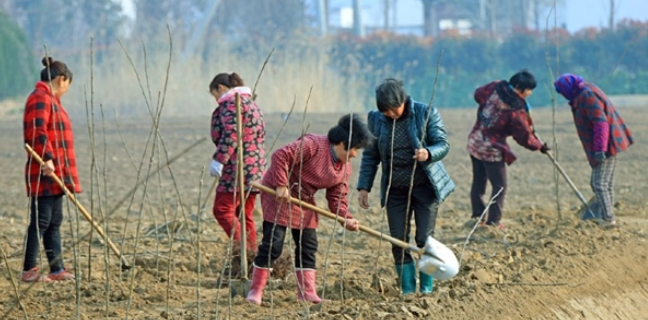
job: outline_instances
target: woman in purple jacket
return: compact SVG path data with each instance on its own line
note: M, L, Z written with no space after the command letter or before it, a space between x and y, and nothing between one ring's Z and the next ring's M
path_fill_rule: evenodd
M595 213L599 224L604 227L616 227L616 222L613 210L613 201L614 173L616 165L616 154L626 150L634 141L628 128L612 103L601 89L592 83L584 81L582 77L574 74L563 74L554 83L556 91L565 97L569 102L578 134L592 170L590 183L596 198L600 213Z

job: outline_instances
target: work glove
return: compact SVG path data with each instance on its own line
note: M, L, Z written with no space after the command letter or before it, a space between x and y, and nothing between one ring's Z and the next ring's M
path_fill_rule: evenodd
M595 151L592 156L593 160L598 164L600 164L604 162L606 158L605 152L599 151Z
M210 166L210 175L213 177L220 178L222 174L223 164L215 160L212 160Z
M549 151L551 150L545 142L541 147L540 150L541 153L545 154Z

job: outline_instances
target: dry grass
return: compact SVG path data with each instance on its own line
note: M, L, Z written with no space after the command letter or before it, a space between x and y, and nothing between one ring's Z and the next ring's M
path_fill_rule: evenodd
M323 113L365 110L364 101L367 86L359 81L346 79L326 66L327 56L325 47L312 46L274 52L257 88L257 101L266 113L288 112L294 100L299 111L306 103L307 96L312 86L312 94L309 104L309 112ZM208 90L208 85L215 75L222 72L238 72L249 87L253 87L264 60L270 51L245 54L236 53L227 47L217 47L211 51L218 52L217 56L206 59L195 57L182 61L180 49L174 49L164 112L165 116L196 116L208 114L216 105ZM100 103L107 110L115 110L120 116L148 115L139 83L124 51L120 46L114 46L97 53L94 63L94 102L97 107ZM125 49L132 58L140 76L146 93L154 105L161 99L160 94L163 89L169 48L148 49L145 57L142 44L127 44ZM67 63L74 73L74 81L71 89L62 101L71 114L85 116L85 99L90 96L90 49L85 52L70 55L51 53L54 57Z

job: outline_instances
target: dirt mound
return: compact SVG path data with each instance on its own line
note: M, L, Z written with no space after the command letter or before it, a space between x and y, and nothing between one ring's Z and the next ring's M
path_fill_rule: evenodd
M581 204L562 180L555 181L551 162L543 156L512 146L519 159L508 169L509 185L504 212L504 231L480 226L463 248L469 229L463 226L470 215L470 159L462 149L474 112L470 110L442 110L452 148L445 163L458 188L441 207L435 235L463 260L459 274L449 281L435 281L435 291L429 295L400 296L389 244L360 233L342 232L338 223L322 218L318 230L317 280L318 292L327 302L313 307L296 301L296 286L292 271L292 247L286 245L283 256L277 261L271 282L264 293L262 307L251 306L240 296L230 296L230 290L220 278L228 264L236 279L240 256L228 249L229 241L213 218L187 217L204 198L210 183L199 189L200 172L211 151L193 149L172 165L173 177L166 170L150 181L146 197L139 190L132 205L124 204L102 227L135 268L122 274L118 261L95 236L76 245L74 240L91 229L81 216L78 226L74 206L67 207L63 231L65 265L76 274L80 282L26 284L17 282L22 268L22 244L28 219L21 167L24 163L24 151L15 138L22 130L20 122L0 121L0 159L13 165L0 166L0 173L9 184L0 191L0 221L3 227L0 243L7 257L0 266L0 320L45 317L61 319L123 319L211 319L215 318L248 319L402 319L421 318L464 319L644 319L648 302L645 284L648 279L646 236L648 176L645 160L648 144L637 144L620 156L616 174L616 211L620 228L605 230L576 218ZM145 150L149 128L140 124L149 119L133 119L131 123L122 123L123 135L131 138L123 143L117 129L107 124L106 185L111 186L101 197L105 202L100 207L96 189L91 197L89 170L81 170L81 178L87 192L79 195L79 200L96 215L111 209L111 201L121 198L136 182L136 174L124 149ZM567 111L558 115L559 162L589 200L589 168ZM165 120L161 133L172 155L204 135L204 119ZM354 194L349 195L351 212L363 224L387 233L386 221L376 192L370 193L371 210L360 210ZM647 136L644 111L624 108L623 115L636 137ZM90 168L91 157L89 141L79 129L76 146L79 168ZM550 110L535 110L536 128L543 137L552 134L545 120L552 117ZM301 131L301 123L289 123L276 146L294 140ZM329 117L313 118L309 131L325 133L331 125ZM269 134L278 133L283 123L269 116L267 126ZM360 159L355 159L351 184L356 182ZM248 266L252 266L253 254L248 253ZM48 270L44 256L41 270ZM203 199L196 199L201 190Z

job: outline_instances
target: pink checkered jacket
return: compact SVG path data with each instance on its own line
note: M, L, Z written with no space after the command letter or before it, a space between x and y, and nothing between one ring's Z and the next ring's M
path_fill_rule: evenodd
M326 197L330 211L342 217L351 218L348 208L347 196L348 192L348 180L352 172L352 167L350 163L334 162L331 144L328 140L327 136L311 134L306 134L299 139L275 151L272 156L270 166L263 177L262 184L274 189L278 186L286 186L290 188L292 196L310 204L316 205L314 197L317 191L322 189L326 190ZM317 229L319 218L316 212L301 208L297 205L279 201L272 195L261 193L261 202L264 220L294 229Z

